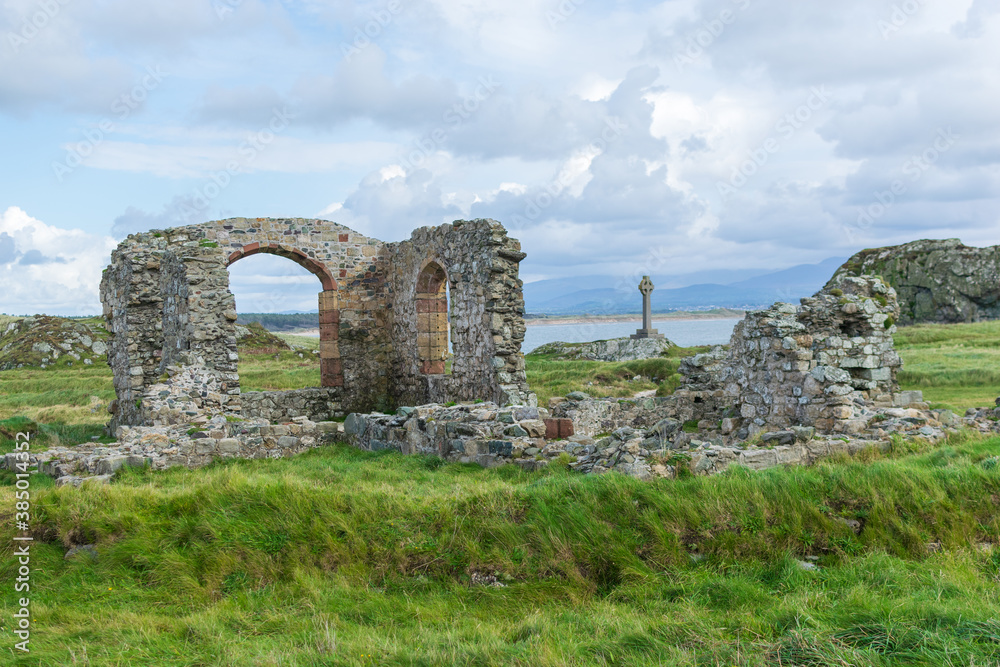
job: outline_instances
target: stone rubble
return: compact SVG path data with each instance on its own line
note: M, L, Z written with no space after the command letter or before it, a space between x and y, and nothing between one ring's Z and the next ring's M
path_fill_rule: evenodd
M614 471L641 479L716 474L735 464L755 471L782 465L810 465L823 458L840 454L853 455L872 447L886 452L894 446L894 437L921 438L934 444L965 427L988 434L1000 432L1000 407L968 411L962 418L946 410L928 410L922 407L871 409L866 430L852 435L823 434L808 426L762 433L750 441L729 443L718 429L701 431L669 417L654 421L660 399L614 401L590 399L560 403L564 414L612 414L630 419L641 426L619 426L611 432L578 433L567 438L545 439L547 423L554 419L548 409L522 406L502 407L494 403L432 404L400 408L395 415L351 413L344 422L313 422L302 416L282 424L268 424L262 420L232 421L219 414L195 428L186 424L123 428L119 441L113 445L85 444L74 447L57 447L31 454L31 462L61 485L108 481L123 465L161 470L173 466L199 467L221 458L281 458L338 441L369 451L392 450L407 454L437 455L449 461L493 467L510 464L532 471L555 463L583 473L601 474ZM16 454L0 456L0 468L14 469Z
M559 358L614 362L633 361L663 356L672 348L676 347L676 344L664 338L637 338L625 337L584 343L553 342L540 346L532 351L528 355L554 355Z

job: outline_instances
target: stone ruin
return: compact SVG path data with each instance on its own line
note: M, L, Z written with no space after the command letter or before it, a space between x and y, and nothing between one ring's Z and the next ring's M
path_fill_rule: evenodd
M803 427L827 433L856 434L868 428L873 409L923 405L918 392L899 392L896 375L903 362L895 351L892 337L899 311L894 290L878 278L843 276L800 304L777 303L768 309L750 312L734 329L728 349L719 346L708 352L683 359L680 366L681 384L670 396L651 399L646 409L627 401L571 401L554 407L554 416L573 419L578 429L588 433L610 432L622 426L647 428L665 419L674 422L667 435L680 437L682 424L697 425L698 431L727 443L745 441L759 434Z
M719 421L722 432L744 439L764 431L772 431L797 426L815 427L823 432L856 433L866 428L867 421L856 419L857 406L868 404L891 406L898 389L896 374L903 363L894 348L892 336L899 313L895 291L878 278L842 276L812 297L802 299L800 306L778 302L767 310L749 312L734 330L728 351L717 350L685 361L681 369L687 380L675 394L678 412L686 419Z
M963 420L947 411L929 411L919 392L899 392L895 376L902 363L891 340L899 313L895 291L876 276L840 276L798 306L782 303L749 314L734 330L729 346L682 360L682 384L671 396L596 400L576 391L542 409L528 388L520 345L525 334L518 264L525 255L497 221L480 220L420 229L402 243L382 243L325 220L234 219L130 236L114 253L100 289L111 334L108 349L118 400L112 423L118 443L54 449L33 456L40 470L67 484L110 477L121 465L202 466L218 458L286 457L329 442L344 442L363 449L387 449L491 466L512 463L531 470L557 460L583 473L619 472L641 478L716 473L735 463L753 469L812 462L824 456L892 446L891 435L918 436L937 442L963 425L995 433L1000 412L974 411ZM296 261L319 277L322 387L286 392L240 392L233 298L226 268L244 256L267 251ZM448 370L449 334L454 356Z
M719 473L733 464L756 470L782 465L808 465L824 457L892 447L891 435L917 436L936 442L963 425L996 432L1000 425L988 418L995 413L976 413L962 421L948 411L929 412L919 392L899 392L895 376L902 363L892 343L898 309L895 292L878 277L843 277L797 306L783 303L747 315L734 331L729 346L682 360L683 383L671 396L625 399L594 399L578 391L552 401L548 408L501 408L493 404L429 405L402 409L394 415L350 415L345 425L344 439L363 450L393 449L405 453L423 453L486 466L513 464L531 470L556 461L583 473L618 472L643 479Z
M232 219L130 235L114 252L101 282L101 297L111 337L108 352L117 398L109 428L206 421L220 414L277 421L306 415L317 421L334 419L352 412L393 409L397 406L463 400L487 400L502 404L535 404L527 384L521 345L524 335L522 284L517 269L525 255L499 222L488 220L463 221L415 230L409 240L386 244L324 219ZM322 387L291 392L241 392L235 327L237 316L227 268L242 258L265 252L290 259L317 276ZM450 338L454 356L446 369Z

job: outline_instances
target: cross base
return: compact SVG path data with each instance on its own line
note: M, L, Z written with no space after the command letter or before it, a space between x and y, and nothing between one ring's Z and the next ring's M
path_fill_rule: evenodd
M662 339L666 337L662 334L658 333L657 329L637 329L636 333L631 335L630 338L635 339Z

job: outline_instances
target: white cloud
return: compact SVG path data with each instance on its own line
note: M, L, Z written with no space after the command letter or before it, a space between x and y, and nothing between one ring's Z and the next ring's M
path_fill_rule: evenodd
M259 312L312 311L318 308L318 294L322 287L317 278L294 262L285 258L266 254L259 254L241 259L229 267L230 279L230 289L234 295L238 312L244 313Z
M34 314L38 313L72 315L99 314L101 309L98 291L102 271L109 262L111 252L117 244L113 238L93 235L78 229L64 229L46 224L30 216L19 207L10 207L0 215L0 283L3 287L0 303L0 311L10 314Z
M371 141L334 143L309 141L294 137L277 136L268 144L256 143L246 139L226 145L194 145L150 143L110 140L103 142L83 164L94 169L147 173L170 178L203 177L227 168L227 164L235 161L242 173L264 171L290 173L309 173L339 169L369 169L394 157L400 152L400 147L394 143ZM63 149L70 150L73 145L67 144Z

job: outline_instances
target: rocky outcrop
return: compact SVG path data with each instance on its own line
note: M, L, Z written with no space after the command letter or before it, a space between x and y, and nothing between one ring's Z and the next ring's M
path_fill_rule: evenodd
M635 339L626 337L583 343L554 342L543 345L532 351L530 355L554 355L559 358L614 362L632 361L663 356L677 345L665 338L651 338Z
M47 316L37 316L16 319L7 323L0 331L0 371L28 367L44 368L99 364L104 364L109 335L103 325L95 319L81 320Z
M1000 318L1000 246L980 248L965 246L957 239L942 240L921 240L902 245L864 250L856 254L836 272L828 287L841 276L867 274L880 276L896 290L900 306L899 324L928 323L951 323L970 322Z

